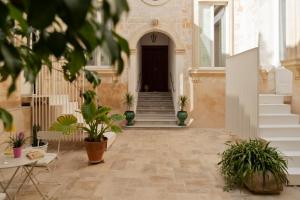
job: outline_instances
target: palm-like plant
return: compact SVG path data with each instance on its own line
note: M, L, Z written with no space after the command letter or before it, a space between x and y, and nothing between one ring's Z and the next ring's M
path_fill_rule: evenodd
M111 109L107 107L97 107L94 101L85 101L81 108L81 112L86 124L82 127L81 127L88 135L89 136L85 139L90 142L101 142L104 138L104 133L110 131L114 132L116 133L121 132L121 128L117 125L116 124L117 121L120 121L124 119L123 115L115 114L110 115L109 112L110 114Z
M275 148L269 146L269 143L259 139L255 139L234 143L226 143L230 147L222 153L222 160L217 164L221 166L221 172L224 177L226 184L227 185L223 188L227 190L236 187L240 187L247 183L248 180L257 173L262 173L264 181L268 173L271 173L274 177L278 185L287 183L287 162L279 153Z
M124 119L123 115L115 114L109 115L111 109L107 107L97 106L95 102L95 98L96 94L92 91L87 91L84 95L84 102L81 108L81 113L85 122L84 126L79 126L77 122L77 118L73 115L66 115L58 117L57 121L52 124L49 130L62 132L63 134L68 135L75 132L79 130L84 130L88 135L86 140L90 142L99 142L103 141L105 132L111 131L116 133L121 132L121 128L115 123Z
M184 95L181 95L179 98L179 102L180 110L183 111L184 111L186 106L187 106L188 101L188 97Z
M124 100L124 104L127 106L127 110L130 111L133 105L134 101L134 96L130 93L126 93L125 96Z
M59 116L55 122L53 123L49 129L51 131L56 131L60 132L65 135L69 135L77 131L78 130L77 119L74 115L62 115L64 116Z

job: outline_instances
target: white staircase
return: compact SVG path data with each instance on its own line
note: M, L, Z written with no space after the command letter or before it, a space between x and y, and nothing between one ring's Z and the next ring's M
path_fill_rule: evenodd
M78 122L79 123L83 123L83 118L80 112L80 110L78 102L72 101L69 100L69 96L67 95L51 95L49 99L49 102L50 106L61 106L62 108L62 112L60 115L72 114L73 115L77 118Z
M259 129L260 137L265 140L270 142L270 145L277 148L285 156L288 161L289 185L300 185L300 129L299 116L291 113L291 106L287 104L284 104L284 95L268 94L260 94L259 99Z
M172 98L172 94L169 92L140 92L138 98L137 108L136 113L135 123L133 127L140 128L177 128L175 112Z

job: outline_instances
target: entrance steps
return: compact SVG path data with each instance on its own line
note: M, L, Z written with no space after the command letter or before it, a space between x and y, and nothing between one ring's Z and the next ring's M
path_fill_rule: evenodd
M289 185L300 185L300 125L299 116L291 113L291 106L287 104L284 104L284 97L286 97L282 95L270 94L261 94L259 97L260 106L259 104L259 129L260 137L266 141L270 142L270 146L275 147L284 155L288 162L288 173Z
M140 92L138 96L136 115L135 122L134 126L129 127L131 128L178 128L177 123L173 102L172 96L172 92Z

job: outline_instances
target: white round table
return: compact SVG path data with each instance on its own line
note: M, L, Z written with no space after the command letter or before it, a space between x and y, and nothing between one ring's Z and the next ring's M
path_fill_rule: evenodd
M3 155L0 156L0 170L3 169L16 168L16 169L9 180L7 184L5 186L0 180L0 185L3 190L6 194L8 199L15 199L17 195L28 178L30 179L36 189L43 199L47 198L43 195L38 186L35 182L32 177L32 173L35 166L35 165L39 159L31 160L26 157L26 152L27 154L28 150L24 149L20 158L16 158L10 157ZM12 182L16 176L17 172L22 168L26 172L25 177L21 182L21 184L18 188L13 198L10 197L7 191Z

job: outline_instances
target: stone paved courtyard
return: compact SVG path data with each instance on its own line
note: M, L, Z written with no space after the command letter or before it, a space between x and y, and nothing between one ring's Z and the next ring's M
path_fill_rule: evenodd
M223 181L217 169L217 163L219 159L218 153L224 149L224 142L232 138L222 130L214 129L191 129L157 130L126 130L120 134L112 147L105 155L105 163L97 165L88 166L86 154L84 150L81 146L73 146L66 148L61 152L54 178L49 178L49 174L45 173L39 173L38 178L41 182L41 189L55 200L60 199L85 200L89 199L96 200L211 200L225 200L229 199L238 200L243 199L247 200L262 199L291 199L295 200L300 199L300 187L287 187L281 195L267 196L252 195L245 191L236 190L231 192L223 192ZM18 199L27 200L40 199L31 185L26 185L23 189ZM43 183L46 180L52 183ZM56 180L60 185L54 183Z

